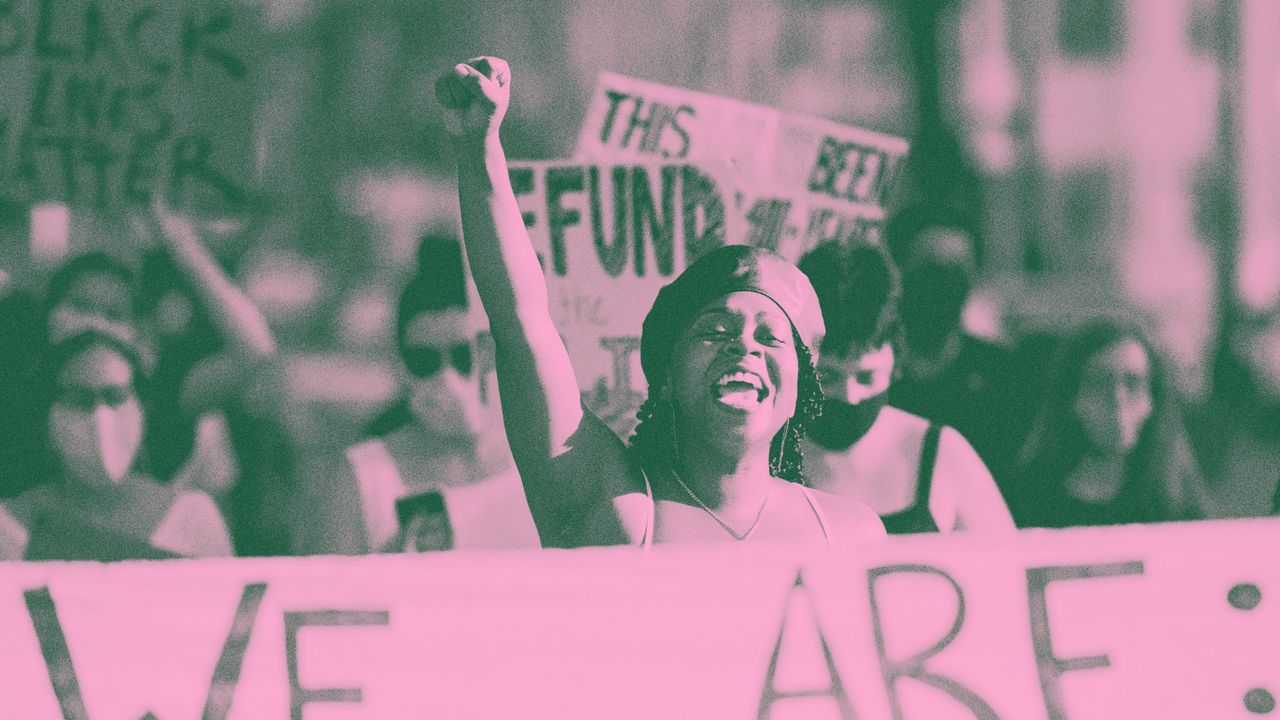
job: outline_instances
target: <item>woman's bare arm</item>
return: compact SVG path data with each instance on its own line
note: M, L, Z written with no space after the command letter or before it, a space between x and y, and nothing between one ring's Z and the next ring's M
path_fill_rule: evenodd
M930 511L937 519L954 518L954 523L939 523L939 530L963 530L985 532L1012 532L1016 529L1007 505L988 468L965 438L953 429L945 427L940 437L933 489L929 502Z
M203 242L193 220L173 210L158 196L153 200L150 219L135 215L133 220L136 232L156 237L175 263L202 310L206 313L226 345L219 353L203 359L189 372L180 391L180 406L186 415L194 417L225 404L242 393L256 374L270 367L277 354L277 343L265 316L245 292L227 274Z
M477 58L458 65L436 83L436 91L455 139L463 235L470 268L488 318L494 343L499 388L507 434L535 518L557 515L601 498L605 480L621 474L624 461L622 442L582 407L579 388L568 352L554 325L549 308L547 286L537 254L531 244L509 178L506 157L499 138L499 128L510 99L511 73L506 63L498 58ZM555 460L574 448L593 458L593 471L582 473L582 462L559 463ZM560 465L573 466L575 477L568 477Z

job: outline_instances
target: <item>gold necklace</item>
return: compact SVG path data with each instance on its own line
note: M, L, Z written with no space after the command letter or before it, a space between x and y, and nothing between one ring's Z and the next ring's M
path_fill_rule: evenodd
M672 468L670 473L691 498L729 534L737 541L747 540L755 531L762 517L764 510L771 495L773 487L772 478L765 497L751 526L742 535L737 532L714 512L710 507L701 500Z

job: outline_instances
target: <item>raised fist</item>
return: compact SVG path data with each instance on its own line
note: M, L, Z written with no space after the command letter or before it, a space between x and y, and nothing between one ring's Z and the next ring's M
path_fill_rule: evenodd
M497 131L508 107L510 98L511 73L508 64L504 60L494 57L476 57L459 64L437 79L435 86L437 99L445 110L446 127L454 135L460 137L482 137Z

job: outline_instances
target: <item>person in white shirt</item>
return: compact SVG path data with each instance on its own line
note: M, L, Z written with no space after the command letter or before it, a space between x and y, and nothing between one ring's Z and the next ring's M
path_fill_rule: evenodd
M428 234L420 254L422 267L402 292L397 308L396 343L401 364L404 398L372 424L372 437L346 449L344 459L331 474L312 477L305 491L306 510L295 538L297 552L351 554L456 549L538 548L539 540L494 406L482 402L476 343L478 326L468 306L465 268L457 239Z

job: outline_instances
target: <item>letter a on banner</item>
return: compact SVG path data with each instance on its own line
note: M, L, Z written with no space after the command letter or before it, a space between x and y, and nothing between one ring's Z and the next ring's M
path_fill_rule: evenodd
M802 572L798 572L793 586L789 593L780 630L766 673L758 716L759 720L782 720L773 715L773 705L780 703L787 704L803 698L829 697L835 704L827 715L813 714L817 703L806 703L803 711L788 716L811 718L829 717L844 720L855 720L856 716L834 663L830 649L822 632L813 598L803 582ZM824 671L828 682L825 688L797 689L806 679ZM785 657L787 661L784 667L780 661Z

